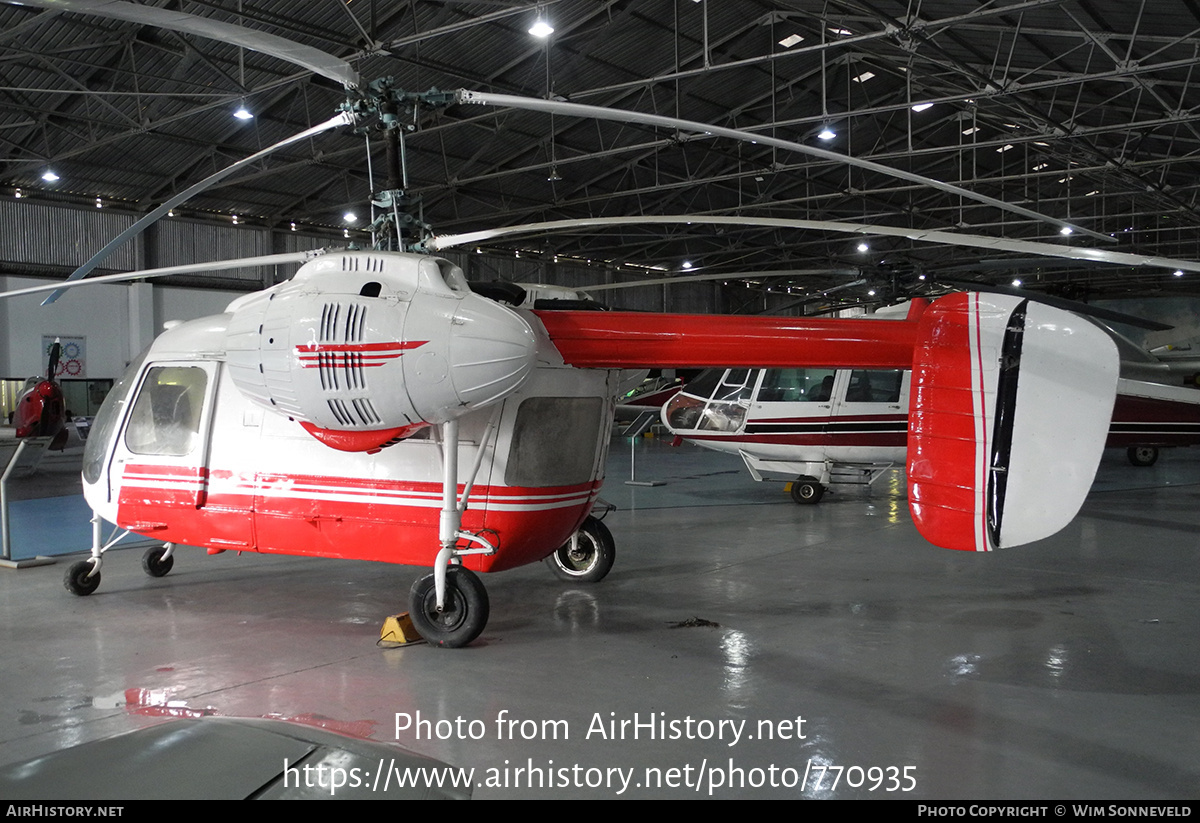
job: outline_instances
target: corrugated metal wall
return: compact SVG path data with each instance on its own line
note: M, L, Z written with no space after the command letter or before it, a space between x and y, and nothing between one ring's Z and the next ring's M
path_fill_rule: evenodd
M0 263L12 270L70 269L76 267L132 223L135 217L105 209L89 210L11 199L0 201ZM327 238L292 231L287 227L277 230L260 227L227 225L176 218L165 218L121 248L103 263L104 269L129 271L139 267L160 267L314 249L338 243ZM441 255L461 266L469 279L538 283L576 288L641 278L624 272L618 277L607 267L451 250ZM713 282L694 282L598 292L593 296L612 307L631 310L713 313L721 309L720 289ZM298 266L289 264L269 271L254 269L201 275L205 284L219 287L251 290L289 277ZM646 280L656 276L647 271Z
M153 267L165 267L210 260L223 260L267 255L273 253L272 232L268 229L225 226L167 218L159 221L146 237L147 263ZM254 284L262 282L262 272L257 270L223 272L220 278L235 281L247 281Z
M49 266L74 268L82 264L110 240L133 223L133 216L102 209L80 209L32 202L27 198L0 198L0 262L7 264L10 270L18 270L22 264L43 267ZM137 268L136 245L130 244L116 251L106 266L126 270Z

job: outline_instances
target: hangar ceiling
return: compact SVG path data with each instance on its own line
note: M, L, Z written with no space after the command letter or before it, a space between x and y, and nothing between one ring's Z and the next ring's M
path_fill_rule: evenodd
M486 0L329 0L284 4L254 0L156 0L153 5L273 33L348 59L366 80L391 75L402 89L477 89L669 115L802 143L944 181L1087 229L1065 237L1058 227L874 171L767 146L636 124L462 105L424 113L406 138L410 191L422 197L424 218L440 233L567 218L690 213L858 222L1098 247L1200 261L1198 190L1200 134L1200 6L1196 1L1002 0L993 3L940 0L549 0L539 3ZM344 95L336 84L272 57L215 41L117 20L4 3L0 11L0 193L143 213L222 166L331 117ZM780 290L843 290L848 300L923 286L922 274L1013 281L1079 298L1195 292L1193 275L1157 268L1110 268L912 242L900 237L858 237L814 231L652 226L491 242L488 249L607 262L622 277L646 277L646 266L677 274L796 272L757 280ZM369 187L363 136L346 129L281 151L182 206L187 216L285 228L292 224L341 237L345 211L364 212ZM539 14L555 28L546 40L527 32ZM231 117L242 104L255 116L247 121ZM372 151L377 176L383 148L376 139Z

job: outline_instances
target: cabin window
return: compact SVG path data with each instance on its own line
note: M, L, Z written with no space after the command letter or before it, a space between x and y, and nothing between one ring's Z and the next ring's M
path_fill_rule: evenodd
M835 370L810 368L767 369L756 399L760 402L829 402L831 398L835 374Z
M505 475L505 485L523 487L565 486L588 482L593 479L597 447L602 422L606 422L605 405L601 398L593 397L574 398L539 397L525 399L518 408Z
M133 407L125 435L125 443L131 453L143 455L183 456L191 453L198 445L201 419L207 384L207 373L200 367L152 367L147 373Z
M849 385L846 394L845 402L864 402L899 403L904 372L900 370L856 370L851 373Z

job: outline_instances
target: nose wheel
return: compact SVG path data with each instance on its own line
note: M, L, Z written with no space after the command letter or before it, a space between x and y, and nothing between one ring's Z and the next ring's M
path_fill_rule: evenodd
M94 592L98 587L101 581L101 576L96 564L90 559L77 562L69 567L64 577L64 586L70 592L78 596L87 596Z
M446 570L444 604L440 612L437 607L435 575L431 573L417 580L410 591L410 615L417 630L430 645L446 648L458 648L468 644L478 637L486 625L491 610L485 587L474 573L460 566L449 566Z

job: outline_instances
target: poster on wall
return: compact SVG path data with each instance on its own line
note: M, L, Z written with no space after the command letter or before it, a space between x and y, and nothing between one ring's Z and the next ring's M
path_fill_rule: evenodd
M48 362L52 345L57 339L62 345L59 362L54 376L59 379L68 378L86 378L86 337L71 337L48 335L44 335L42 339L42 355L39 361L44 364Z

